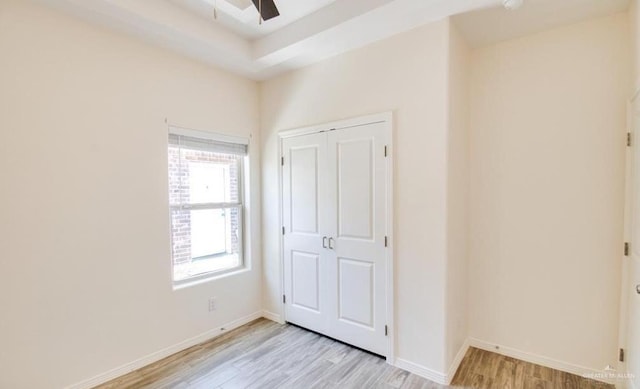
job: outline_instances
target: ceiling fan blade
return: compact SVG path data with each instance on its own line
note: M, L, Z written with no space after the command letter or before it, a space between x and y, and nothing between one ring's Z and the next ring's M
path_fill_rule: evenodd
M280 15L280 14L275 4L274 0L261 0L262 4L261 5L261 15L263 20L267 20L271 19ZM252 0L253 3L258 10L260 10L260 0Z

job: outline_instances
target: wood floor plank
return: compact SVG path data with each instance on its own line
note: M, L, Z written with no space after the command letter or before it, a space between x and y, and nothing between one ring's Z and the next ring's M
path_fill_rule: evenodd
M366 389L433 389L456 388L496 389L613 389L613 386L474 348L470 348L462 361L451 386L440 385L390 365L384 359L291 325L281 325L264 319L260 319L211 340L170 356L162 360L97 387L103 389L238 389L252 388L279 389Z
M524 389L553 389L553 384L551 381L547 381L538 377L530 376L526 376L524 382Z
M515 384L516 378L516 362L506 359L498 359L496 373L494 377L495 387L501 389L512 389L516 388Z
M579 385L580 377L572 374L561 372L556 370L554 373L554 389L579 389Z

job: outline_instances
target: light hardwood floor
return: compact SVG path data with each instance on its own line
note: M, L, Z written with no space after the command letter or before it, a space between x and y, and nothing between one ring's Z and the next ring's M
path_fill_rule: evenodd
M98 387L102 389L123 388L186 388L192 389L281 388L301 389L314 388L374 388L423 389L448 388L389 365L384 359L291 325L281 325L264 319L260 319L207 342L195 346ZM451 387L480 388L601 389L613 387L575 376L492 353L471 348L465 357Z

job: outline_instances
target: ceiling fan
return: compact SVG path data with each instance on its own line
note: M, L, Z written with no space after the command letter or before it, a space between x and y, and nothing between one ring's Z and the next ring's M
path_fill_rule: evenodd
M279 11L276 6L274 0L251 0L261 16L262 20L266 21L271 19L280 15Z
M259 25L262 21L266 21L281 15L276 5L274 0L221 0L221 1L225 7L229 6L242 12L247 9L253 4L258 11L259 15ZM218 19L218 0L213 0L213 13L214 19ZM207 1L211 3L211 0Z

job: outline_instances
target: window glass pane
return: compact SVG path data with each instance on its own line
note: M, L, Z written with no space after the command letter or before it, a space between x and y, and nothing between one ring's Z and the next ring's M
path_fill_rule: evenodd
M188 164L189 186L189 202L194 203L226 202L230 196L229 174L230 170L228 164L224 164L194 161Z
M169 184L171 211L171 234L174 281L181 281L197 276L242 267L242 222L241 171L246 153L240 153L226 152L229 148L214 148L190 146L179 139L172 139L170 135L168 150ZM230 204L234 206L223 208L217 208Z
M169 171L170 201L172 205L183 204L212 203L240 203L239 177L241 156L198 150L182 149L178 147L169 146Z
M172 253L174 265L174 280L178 281L202 274L239 267L242 263L241 258L241 207L232 207L230 208L194 210L173 209L171 217Z

